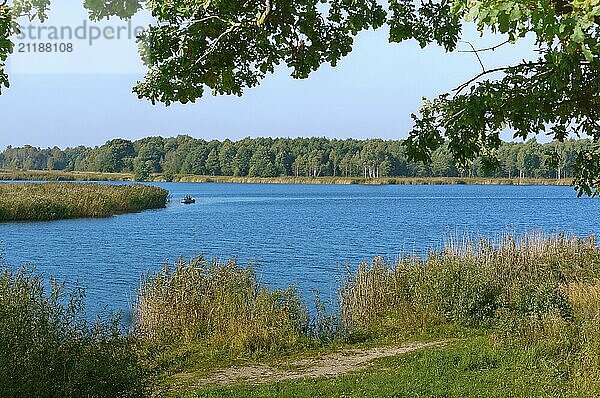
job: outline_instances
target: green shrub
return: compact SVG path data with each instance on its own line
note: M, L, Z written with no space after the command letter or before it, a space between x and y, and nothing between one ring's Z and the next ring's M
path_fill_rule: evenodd
M83 291L77 290L67 292L63 286L51 281L49 289L39 275L28 268L15 272L4 269L0 274L0 397L146 397L145 373L138 363L134 340L121 334L119 318L114 316L90 322L87 319L83 302Z

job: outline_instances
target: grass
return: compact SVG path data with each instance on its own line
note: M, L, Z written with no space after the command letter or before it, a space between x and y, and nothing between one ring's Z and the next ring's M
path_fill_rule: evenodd
M142 285L138 300L135 306L135 325L138 336L145 341L190 343L201 342L205 347L222 349L237 353L246 353L284 351L301 346L308 335L309 321L308 310L294 289L274 290L260 285L253 270L239 267L235 261L224 263L197 258L189 262L181 260L173 267L165 266L163 271L147 278Z
M329 176L321 177L291 177L287 176L267 178L249 177L215 176L175 175L172 181L183 182L222 183L276 184L325 184L348 185L358 184L369 185L555 185L568 186L572 185L572 181L568 179L560 179L562 180L539 178L527 178L521 179L515 178L511 179L505 178L486 178L478 177L472 178L450 177L388 177L378 178L348 177L333 177ZM163 175L155 175L154 179L158 181L164 181Z
M425 259L416 256L404 257L394 264L377 257L372 264L362 263L357 272L349 275L341 292L341 314L347 329L378 334L391 328L400 330L421 328L431 325L454 322L469 326L493 326L501 316L532 317L543 317L555 311L563 318L573 317L573 300L577 295L587 298L596 298L600 273L600 252L594 238L581 239L564 235L548 237L532 234L519 239L509 236L499 242L491 242L486 239L474 242L466 241L458 245L449 245L442 252L430 253ZM581 312L597 310L587 308L597 302L577 299Z
M277 382L258 386L239 386L193 388L193 378L171 393L186 397L229 397L312 396L335 397L403 396L436 397L485 396L500 397L525 396L594 396L600 392L600 293L600 249L593 238L583 239L562 235L548 237L534 234L519 239L509 236L500 241L465 241L424 257L406 257L393 264L378 258L348 275L341 291L339 317L312 319L312 327L295 329L294 337L304 330L304 336L285 346L267 345L270 349L246 344L244 350L232 349L236 345L223 344L231 334L227 328L216 327L213 332L225 331L220 338L197 336L187 342L195 342L195 352L189 351L166 374L163 383L173 383L179 373L207 375L223 361L224 365L257 361L277 363L277 358L307 355L307 347L325 352L341 347L369 346L420 339L429 341L447 337L459 337L461 341L448 347L381 360L371 369L331 379ZM226 317L229 300L214 294L202 295L212 302L202 306ZM195 288L193 283L182 290L179 284L176 296L190 306L178 312L206 319L184 292ZM273 317L266 317L260 327L278 336L288 336L289 330ZM231 312L233 318L252 329L251 317ZM218 357L201 356L204 349L221 352ZM170 328L169 317L159 325ZM326 319L327 327L319 326L322 319ZM201 368L195 363L204 358Z
M549 185L572 186L572 179L518 178L496 178L476 177L472 178L464 177L386 177L373 179L360 177L295 177L287 176L267 178L249 177L182 175L177 174L168 178L168 180L176 182L219 183L275 184L327 184L348 185L357 184L380 185ZM29 181L133 181L135 176L131 173L106 173L94 172L36 171L6 170L0 170L0 180ZM162 174L153 174L149 179L158 182L166 182L167 178Z
M42 283L24 273L25 283L9 273L0 279L0 304L0 338L16 349L0 357L0 388L55 388L69 397L86 390L80 380L90 380L92 385L123 389L123 379L131 376L134 386L139 381L146 389L134 393L189 397L554 397L587 397L600 395L600 248L594 238L578 238L566 235L545 236L536 233L519 238L508 236L499 241L482 240L457 242L424 257L408 256L391 263L379 258L348 273L340 293L339 311L329 315L318 309L310 313L294 289L275 290L261 285L252 269L241 267L234 261L222 263L201 258L176 263L144 278L133 311L134 324L130 332L117 331L111 324L92 329L72 314L79 304L57 305L51 295L40 294ZM197 387L197 378L208 377L217 369L237 365L264 363L282 367L289 358L307 359L344 348L402 345L409 341L434 341L454 338L448 345L377 360L370 367L332 378L271 382L265 374L264 384ZM65 362L45 368L44 356ZM72 377L57 376L53 371L62 365ZM20 358L15 377L10 360ZM86 396L103 396L88 391ZM77 361L83 356L82 369Z
M0 169L0 180L9 181L133 181L133 173L112 173L90 172L73 171L69 172L65 171L37 170L24 170Z
M118 214L137 212L150 209L165 208L169 192L160 188L141 185L115 186L92 184L58 183L31 184L17 183L2 183L0 187L0 222L15 221L43 221L78 218L95 218L108 217Z
M319 397L388 397L392 398L409 397L430 398L495 397L499 398L520 397L578 397L591 396L573 390L569 376L568 365L531 351L524 351L492 346L485 336L468 341L463 341L444 348L426 350L406 355L378 360L368 370L328 379L287 381L257 386L241 385L226 387L211 387L182 393L177 396L188 398L304 397L308 398Z

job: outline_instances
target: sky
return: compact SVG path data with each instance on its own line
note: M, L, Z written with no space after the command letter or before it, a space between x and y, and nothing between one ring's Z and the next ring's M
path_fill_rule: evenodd
M133 37L129 38L127 22L115 19L97 25L88 21L83 6L54 3L45 27L70 27L73 33L79 27L79 38L86 32L86 39L48 40L48 30L42 31L42 41L56 43L73 43L73 53L15 53L9 60L11 87L0 95L0 147L30 145L40 147L97 146L113 138L137 139L151 135L172 136L186 134L207 140L228 138L234 140L249 136L293 137L368 138L398 139L405 138L412 125L410 115L418 110L424 96L431 98L448 91L482 71L473 54L461 53L448 54L435 45L422 50L415 42L389 44L386 28L361 33L356 39L353 52L335 68L325 65L306 80L293 80L287 67L279 67L275 74L266 78L259 87L248 89L243 97L230 96L214 97L209 95L193 104L164 106L137 99L131 90L144 73ZM514 63L531 56L531 41L520 44L506 46L483 56L486 68ZM481 48L502 42L502 38L488 35L481 39L478 33L467 28L465 38ZM37 41L39 23L33 23L25 38L16 38L17 48ZM120 32L121 38L89 40L98 30L90 31L90 27ZM148 15L140 14L131 21L131 30L152 22ZM27 30L30 24L24 20L21 25Z

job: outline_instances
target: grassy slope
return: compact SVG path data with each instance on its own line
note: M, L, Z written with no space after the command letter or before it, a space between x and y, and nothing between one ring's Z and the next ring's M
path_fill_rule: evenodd
M343 185L358 184L385 185L449 185L456 184L479 185L490 185L494 184L507 185L551 185L570 186L573 182L569 179L562 179L524 178L526 179L490 178L429 177L390 177L375 179L371 179L359 177L278 177L268 178L246 177L216 176L176 175L173 180L179 182L193 182L206 183L210 182L225 183L252 183L275 184L339 184ZM68 172L58 171L34 171L0 170L0 180L25 180L66 181L133 181L133 174L127 173ZM154 174L151 179L158 182L165 180L161 174Z
M572 376L573 369L534 350L515 350L495 347L486 336L455 343L444 348L430 349L397 357L378 360L368 370L347 374L338 378L281 382L257 386L243 385L227 387L211 387L192 390L178 396L185 397L226 397L230 398L263 397L386 397L499 397L570 397L595 395L598 391L577 391L576 381Z

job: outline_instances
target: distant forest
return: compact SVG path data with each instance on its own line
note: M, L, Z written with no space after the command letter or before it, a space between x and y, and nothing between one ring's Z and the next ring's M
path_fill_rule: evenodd
M572 140L540 144L533 140L523 143L504 143L498 152L499 164L495 170L485 170L481 162L476 161L467 169L458 169L447 147L443 146L434 153L431 163L413 162L408 160L401 140L341 140L322 138L248 138L235 142L229 141L207 141L182 135L174 138L150 137L135 141L114 139L99 147L89 148L81 146L67 149L53 148L41 149L30 146L18 147L9 147L0 154L0 166L5 169L82 171L105 172L109 173L126 172L134 173L137 180L145 180L153 173L162 173L167 180L176 175L187 174L197 175L267 177L286 176L306 176L310 177L333 176L374 178L381 177L506 177L565 178L572 177L575 160L580 149L591 144L588 140Z

